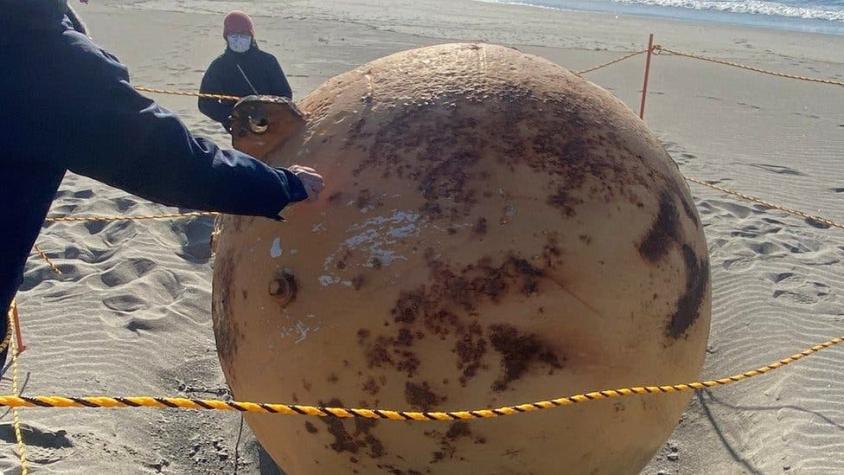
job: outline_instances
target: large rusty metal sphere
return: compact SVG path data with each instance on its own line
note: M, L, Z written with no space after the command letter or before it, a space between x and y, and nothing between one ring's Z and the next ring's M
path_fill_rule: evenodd
M708 256L703 231L687 186L674 163L642 121L607 91L548 61L507 48L487 45L455 44L412 50L383 58L332 79L294 106L282 101L249 100L237 107L233 130L237 146L279 167L299 163L323 172L328 187L317 202L297 204L285 212L287 222L238 217L225 217L217 244L214 284L214 325L221 363L235 397L240 400L394 409L451 410L486 408L631 385L687 382L699 376L709 329L710 297ZM246 419L265 448L289 475L334 473L477 474L637 473L671 434L690 397L687 393L614 399L498 419L463 422L404 422L250 415Z

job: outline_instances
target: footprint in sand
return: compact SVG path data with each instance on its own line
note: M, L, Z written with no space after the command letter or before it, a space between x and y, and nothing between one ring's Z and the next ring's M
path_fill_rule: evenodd
M200 264L208 261L211 257L210 236L213 230L214 222L213 218L204 217L187 220L178 221L171 223L171 229L179 238L181 242L181 251L177 253L181 257L191 262Z
M775 290L771 296L776 299L786 300L792 303L804 305L812 305L818 302L818 298L814 296L799 292L788 290Z
M697 158L697 156L693 154L685 152L679 153L679 156L675 153L671 153L672 159L677 163L681 165L686 165L691 161Z
M700 215L703 216L708 216L717 213L717 208L711 204L708 200L701 200L696 202L696 206Z
M22 436L26 443L27 459L33 463L43 465L55 463L65 458L75 450L75 445L64 430L52 431L24 423L21 427ZM0 439L8 444L16 444L16 439L14 429L10 423L0 424Z
M763 234L755 226L751 226L746 228L735 230L730 232L730 236L736 238L746 238L751 239L761 237L759 236Z
M142 331L147 332L167 332L169 327L167 323L163 323L159 321L159 319L132 318L123 326L128 330L137 333Z
M75 245L71 244L66 246L64 252L64 256L62 256L66 259L77 259L81 256L82 252L80 248Z
M708 245L711 255L715 250L719 249L730 242L728 239L720 238L713 238L708 241Z
M115 311L129 313L149 308L149 303L143 299L134 295L128 294L126 295L120 295L106 298L101 302L108 308Z
M752 267L755 261L755 257L741 256L742 257L733 258L725 260L722 264L723 269L728 271L737 270L743 270Z
M701 204L705 203L715 209L719 209L727 212L735 218L743 219L748 217L755 212L753 209L747 206L732 202L717 200L704 200Z
M830 287L827 285L823 283L819 282L812 282L812 284L816 291L818 296L821 297L825 297L829 295L830 293Z
M802 172L788 167L778 165L766 164L749 164L751 166L775 173L780 174L799 176L806 176Z
M63 258L66 259L77 259L90 264L97 264L108 260L117 252L117 248L98 249L88 246L81 247L81 248L74 244L70 244L65 247Z
M94 235L99 233L110 223L103 221L88 221L83 223L84 227L88 230L89 234Z
M799 284L783 289L777 289L772 294L772 298L788 301L792 303L804 305L814 305L828 298L830 294L830 288L826 284L819 282L800 282Z
M114 245L133 238L137 233L137 227L134 221L121 221L119 222L115 222L106 228L103 233L105 242L110 245Z
M797 275L790 272L783 272L781 273L774 273L768 274L768 278L775 283L779 283L791 279Z
M137 205L137 201L133 199L124 197L113 198L112 201L116 207L117 211L121 213L124 213L130 210Z
M62 204L56 203L51 209L50 215L55 215L59 216L70 215L74 213L79 207L77 204L63 203ZM45 222L45 227L48 227L56 223L52 222Z
M828 229L831 227L829 224L810 218L805 218L804 221L807 224L815 228L822 229Z
M760 227L754 224L752 224L747 226L741 227L736 230L731 232L731 236L735 237L756 238L760 238L764 236L779 234L784 229L780 226L770 226Z
M88 199L94 197L94 191L90 189L85 189L77 191L73 191L66 189L61 189L56 194L56 200L64 199L69 198Z
M136 333L140 331L148 331L154 327L148 323L148 322L136 319L133 319L128 322L125 327L129 330Z
M774 218L770 218L766 217L761 220L769 224L772 224L780 226L785 226L784 222Z
M816 252L818 249L810 248L806 244L797 242L799 243L794 244L788 243L783 243L783 247L785 247L790 253L795 254L803 254L809 252Z
M763 256L770 256L775 254L782 250L781 247L774 243L770 242L755 242L747 245L748 248L758 255Z
M696 97L705 99L713 101L719 102L723 101L721 100L723 99L713 96L697 95Z
M796 274L792 272L768 273L767 278L773 282L776 288L772 293L773 298L787 301L798 304L814 304L824 299L830 295L830 286L822 282L814 281L806 281L804 276Z
M61 263L56 264L62 275L57 274L51 267L41 261L36 268L25 272L23 281L19 288L21 292L32 290L42 284L51 285L53 281L66 282L74 282L79 280L81 274L77 266L73 264Z
M752 109L757 111L762 109L761 107L751 104L743 102L737 102L737 106L738 105Z
M130 258L119 263L104 273L100 274L100 279L107 287L111 288L131 282L139 278L153 270L157 265L153 260L142 258Z

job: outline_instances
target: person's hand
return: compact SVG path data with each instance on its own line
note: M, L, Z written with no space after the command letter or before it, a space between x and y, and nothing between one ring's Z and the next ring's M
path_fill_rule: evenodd
M324 187L324 179L313 168L297 165L292 165L287 169L300 179L308 195L307 201L316 201L320 193Z

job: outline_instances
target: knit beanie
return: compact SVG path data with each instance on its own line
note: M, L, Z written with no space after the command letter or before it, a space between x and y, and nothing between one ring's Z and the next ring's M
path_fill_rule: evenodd
M232 34L248 34L254 37L254 27L251 18L246 14L240 11L233 11L225 17L223 36L225 38Z

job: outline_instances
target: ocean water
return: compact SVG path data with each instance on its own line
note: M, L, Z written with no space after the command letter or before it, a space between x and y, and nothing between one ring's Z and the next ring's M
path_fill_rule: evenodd
M573 10L656 16L690 20L739 24L779 28L792 30L844 35L844 0L783 0L779 1L757 0L529 0L523 1L501 0L477 0L483 2L517 4L564 10Z
M728 23L810 32L844 35L844 0L589 0L474 0L485 3L517 4L551 9L602 12L616 14L654 16L705 22ZM255 14L276 15L288 14L292 9L311 18L332 17L332 7L322 5L318 2L305 2L269 0L121 0L115 3L127 7L162 10L208 13L223 13L232 9L241 9ZM381 4L388 5L389 0L381 2L371 1L349 2L353 5L358 3L370 7ZM331 4L336 8L342 4Z

